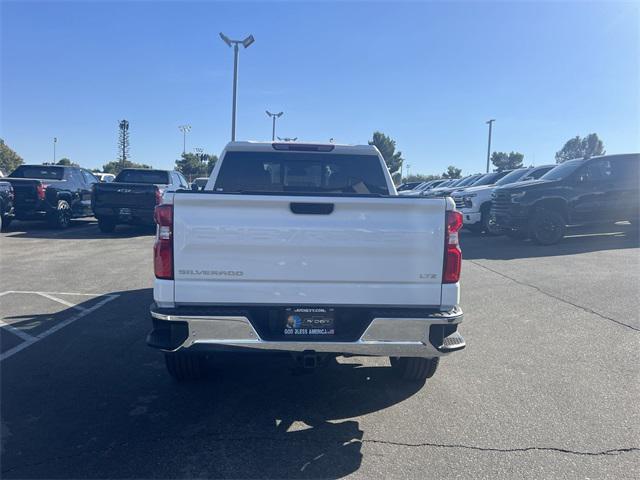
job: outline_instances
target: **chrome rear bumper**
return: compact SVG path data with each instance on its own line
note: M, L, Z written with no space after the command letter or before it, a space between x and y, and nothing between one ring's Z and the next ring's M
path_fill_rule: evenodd
M226 315L185 315L178 312L167 313L165 309L156 309L153 304L150 312L154 322L154 329L149 335L147 343L151 346L167 351L175 351L187 348L204 351L211 350L248 349L296 352L308 352L399 357L437 357L462 349L466 346L456 327L463 319L462 311L458 308L445 312L436 312L425 317L413 318L399 318L375 317L357 341L325 341L321 340L305 341L290 340L276 341L262 339L250 321L246 316Z

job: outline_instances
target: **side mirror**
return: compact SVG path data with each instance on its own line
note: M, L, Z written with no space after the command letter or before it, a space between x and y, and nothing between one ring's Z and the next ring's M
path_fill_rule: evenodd
M192 183L191 186L191 190L194 191L198 191L199 189L197 184L196 183Z

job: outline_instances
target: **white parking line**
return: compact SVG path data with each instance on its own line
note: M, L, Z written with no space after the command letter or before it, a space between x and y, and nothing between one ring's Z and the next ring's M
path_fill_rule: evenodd
M10 332L26 341L30 341L34 339L34 337L11 325L4 322L4 321L0 320L0 327L5 329L6 330L10 331Z
M55 301L71 308L78 309L76 310L82 311L86 310L85 308L62 299L56 297L50 294L41 292L38 292L37 294L48 299Z
M80 308L80 312L57 324L45 331L35 336L32 336L4 322L0 321L0 328L6 329L15 334L25 341L1 354L0 355L0 362L12 356L22 350L34 344L68 325L93 312L120 295L116 294L98 295L76 293L46 292L4 291L6 292L0 292L0 296L12 293L18 293L22 294L27 293L35 294L43 296L59 302L72 308ZM88 296L105 297L91 307L85 309L55 297L50 294L63 295L71 295Z

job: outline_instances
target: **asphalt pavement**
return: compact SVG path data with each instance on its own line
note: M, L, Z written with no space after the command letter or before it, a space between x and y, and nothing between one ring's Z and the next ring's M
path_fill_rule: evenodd
M466 317L461 329L468 348L443 360L436 375L424 385L405 384L392 378L387 359L356 357L341 360L312 374L295 375L286 356L226 356L213 360L207 380L190 384L177 384L166 374L162 356L144 344L150 325L147 310L152 298L152 237L148 229L123 226L114 234L101 234L94 220L75 221L68 231L52 231L42 224L15 222L9 232L0 234L0 308L1 478L404 478L639 478L640 468L640 255L638 235L630 225L575 230L558 246L542 247L529 242L463 234L462 306Z

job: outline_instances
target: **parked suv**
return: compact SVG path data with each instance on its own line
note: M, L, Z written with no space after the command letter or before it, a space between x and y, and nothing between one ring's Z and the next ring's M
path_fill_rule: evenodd
M639 190L640 168L640 154L622 154L596 157L587 160L579 159L564 162L544 175L539 179L498 188L494 190L491 212L497 227L505 229L510 236L519 237L531 236L537 243L547 245L556 243L562 239L567 225L605 223L626 220L638 222L640 215L640 197Z
M496 228L490 214L492 194L495 188L529 179L537 179L550 170L554 166L542 166L538 167L531 167L521 168L510 171L493 184L478 185L476 184L466 189L452 194L454 200L458 209L463 214L464 226L469 230L476 232L484 231L490 234L497 234L502 233L500 229Z

